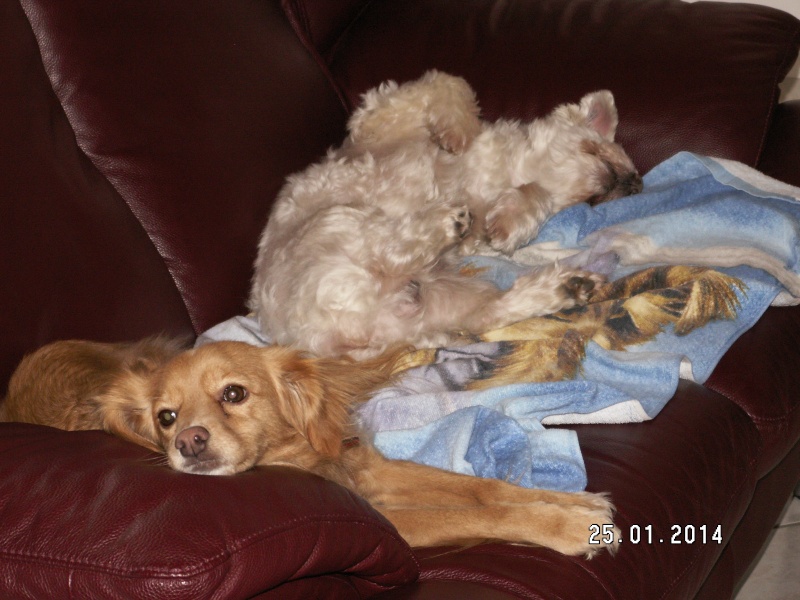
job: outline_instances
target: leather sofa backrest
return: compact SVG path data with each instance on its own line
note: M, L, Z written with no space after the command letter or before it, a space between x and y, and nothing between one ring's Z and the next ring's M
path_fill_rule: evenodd
M0 394L21 354L55 338L78 337L105 340L133 339L158 332L194 334L243 311L257 242L274 197L286 175L315 160L343 137L346 117L342 103L316 62L296 37L279 3L254 0L177 0L169 2L133 0L0 0L0 147L3 218L0 252L4 262Z
M620 114L618 138L643 173L682 149L732 159L754 166L760 163L781 82L796 59L800 35L800 23L790 15L768 7L714 2L687 3L675 0L470 0L471 11L460 10L461 0L430 2L399 2L395 0L374 0L364 4L345 30L330 24L325 2L298 0L290 3L327 64L349 103L356 104L362 92L388 78L403 80L416 78L426 69L435 67L466 77L475 88L485 116L527 119L545 114L558 104L579 99L586 93L602 88L613 91Z

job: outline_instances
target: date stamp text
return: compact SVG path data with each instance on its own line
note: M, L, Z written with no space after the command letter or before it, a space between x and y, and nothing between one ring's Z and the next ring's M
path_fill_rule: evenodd
M671 525L667 534L657 533L652 525L629 525L626 536L624 530L615 541L615 527L611 524L594 524L589 527L589 544L612 544L616 542L636 545L640 544L645 545L663 544L678 545L707 544L715 543L722 544L723 538L721 525L712 526L706 525Z

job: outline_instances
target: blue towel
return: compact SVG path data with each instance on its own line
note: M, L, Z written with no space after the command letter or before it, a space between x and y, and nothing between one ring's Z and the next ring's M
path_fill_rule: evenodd
M518 275L537 263L553 259L606 274L612 280L658 264L737 265L718 270L740 279L746 286L736 291L739 303L736 319L714 321L687 334L678 335L669 327L650 341L618 351L606 350L590 340L578 375L566 381L507 385L478 391L463 391L463 381L482 372L482 365L500 354L501 346L484 343L437 354L437 364L409 370L395 387L382 390L358 412L364 427L374 433L374 444L388 457L406 459L462 473L504 479L525 486L576 492L586 487L586 474L576 434L571 430L544 428L553 424L638 422L654 418L675 392L680 376L704 383L725 351L779 297L779 304L795 304L798 293L798 227L800 223L800 192L739 164L682 153L654 168L644 179L644 192L597 206L577 205L552 216L532 243L509 259L480 256L467 259L500 287L508 288ZM643 239L657 250L641 257L635 251ZM788 295L778 278L795 293Z

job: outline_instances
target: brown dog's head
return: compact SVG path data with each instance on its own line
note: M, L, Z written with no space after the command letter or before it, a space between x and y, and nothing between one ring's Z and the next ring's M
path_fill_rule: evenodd
M349 406L390 378L391 362L357 363L309 358L294 350L281 347L260 348L237 342L218 342L183 353L166 365L153 381L152 417L153 435L165 453L172 468L185 472L214 475L234 474L263 464L287 464L313 470L318 462L338 458L349 419Z
M206 474L234 474L260 464L288 464L312 470L320 463L335 461L341 452L343 436L349 425L350 406L390 379L401 351L358 364L347 359L314 359L290 348L272 346L261 348L238 342L220 342L185 351L178 342L157 338L133 344L104 344L79 340L54 342L23 360L12 378L0 418L57 427L68 430L102 429L152 450L165 452L170 466L179 471Z

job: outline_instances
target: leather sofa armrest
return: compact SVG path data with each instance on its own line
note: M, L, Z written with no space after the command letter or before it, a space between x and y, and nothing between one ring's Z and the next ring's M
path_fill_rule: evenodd
M416 78L426 69L435 68L464 76L475 88L485 116L527 119L544 114L558 104L576 100L589 91L605 88L614 92L620 114L618 138L643 173L682 149L736 160L757 166L778 95L778 84L785 76L800 48L800 21L786 13L765 7L739 4L653 0L512 0L501 3L490 0L438 2L397 2L393 0L374 0L355 10L348 4L352 19L333 43L330 38L332 29L323 27L328 13L315 8L316 3L297 0L289 7L303 14L304 20L295 19L295 26L307 24L315 51L351 105L358 104L360 93L386 79L406 80Z
M326 589L346 588L363 597L415 580L419 570L410 550L392 527L363 500L327 480L288 468L261 468L231 477L196 476L171 471L159 456L99 431L69 432L19 423L0 423L0 597L29 597L44 598L151 597L168 598L251 597L269 590L292 589L297 597L314 597L314 581L324 576Z
M777 179L796 186L800 186L800 100L781 103L777 106L772 123L767 136L763 153L758 168L765 173Z

